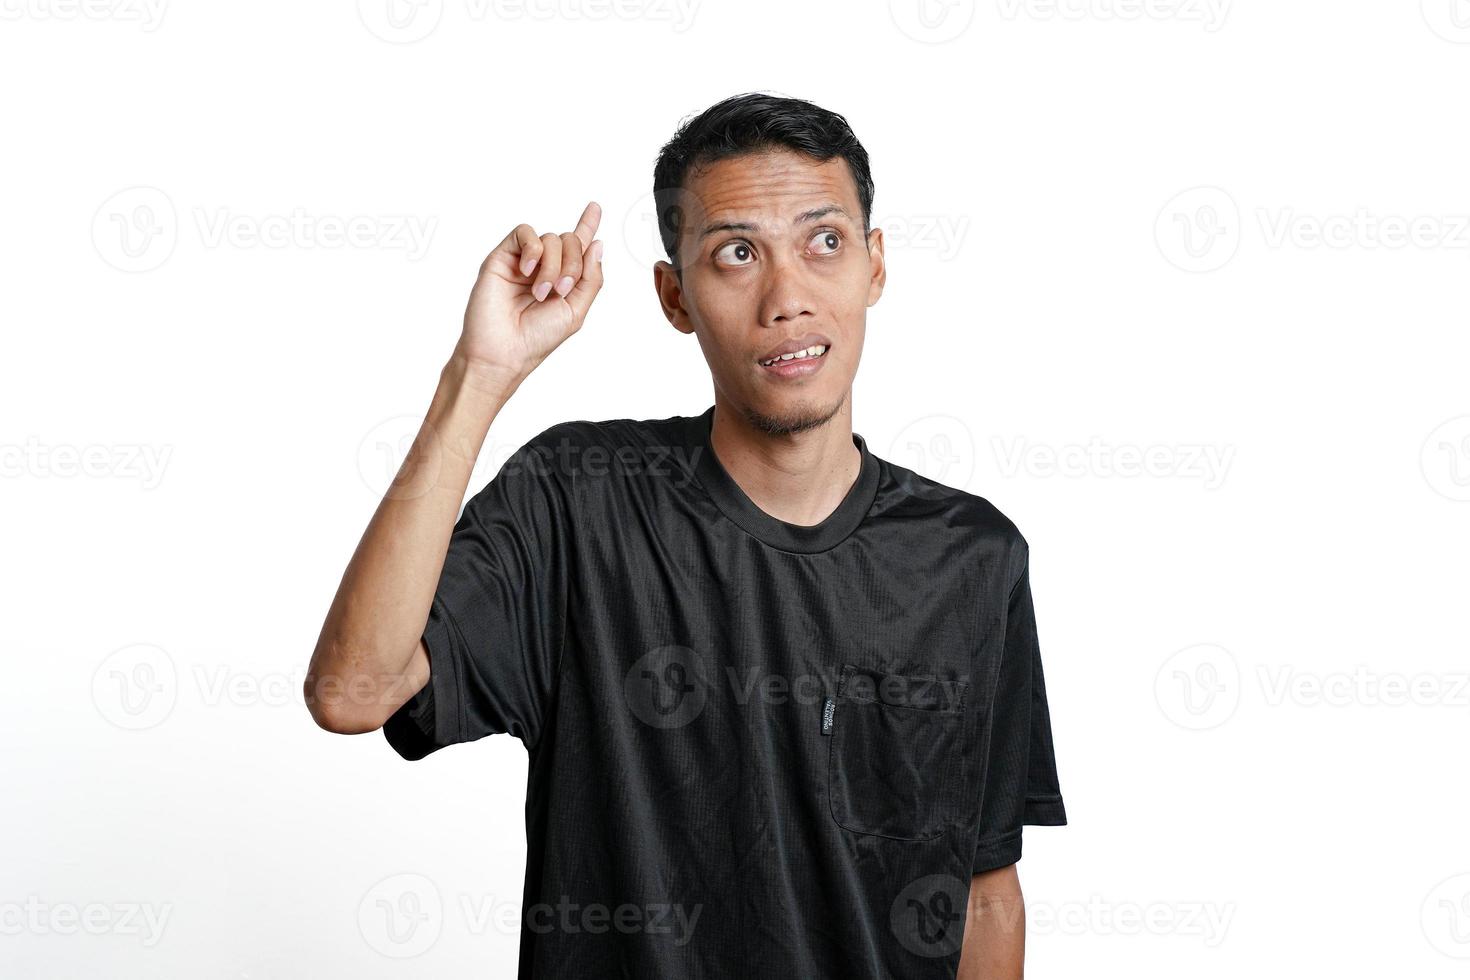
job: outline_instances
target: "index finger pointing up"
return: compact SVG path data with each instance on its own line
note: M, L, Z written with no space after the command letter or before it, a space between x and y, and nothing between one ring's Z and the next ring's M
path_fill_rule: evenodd
M574 232L581 241L584 251L593 242L601 215L601 208L595 201L591 201L584 210L575 228Z

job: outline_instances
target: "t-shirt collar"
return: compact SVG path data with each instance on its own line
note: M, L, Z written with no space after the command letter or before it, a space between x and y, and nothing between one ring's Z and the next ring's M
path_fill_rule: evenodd
M697 449L696 472L698 479L714 502L729 519L757 539L774 548L791 552L812 553L827 550L844 540L858 527L873 505L879 482L879 461L869 450L864 439L854 431L852 438L861 455L859 474L844 498L827 518L815 525L800 525L788 523L764 512L745 493L720 463L710 441L714 410L713 405L700 415L689 417L687 430L691 448Z

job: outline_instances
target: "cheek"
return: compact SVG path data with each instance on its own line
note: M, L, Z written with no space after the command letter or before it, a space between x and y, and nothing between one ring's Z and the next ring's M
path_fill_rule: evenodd
M726 297L706 294L704 303L690 311L701 345L711 358L722 361L745 356L745 344L749 341L750 325L755 319L755 312L747 310L743 298L733 294Z
M829 311L834 329L841 335L833 340L843 340L850 344L861 338L865 327L867 308L867 298L866 281L858 288L845 288L839 292L834 292L828 299L825 309Z
M734 322L722 322L729 319L727 312L724 317L711 318L702 315L696 318L696 336L707 363L713 373L722 373L731 370L738 360L743 359L745 355L741 343L741 334Z
M827 310L844 324L851 322L851 318L867 308L867 300L870 287L869 267L867 262L852 261L844 264L822 283L822 300Z

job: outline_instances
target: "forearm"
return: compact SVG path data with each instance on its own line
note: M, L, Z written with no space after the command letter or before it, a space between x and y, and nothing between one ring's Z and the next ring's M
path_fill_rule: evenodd
M1024 972L1025 932L1025 908L1015 864L972 877L962 949L956 980L1022 980Z
M312 654L304 689L308 707L319 726L342 732L370 731L379 727L423 682L413 683L406 673L425 625L467 484L491 423L514 390L516 384L472 366L457 350L444 367L423 424L394 480L369 523L345 571Z

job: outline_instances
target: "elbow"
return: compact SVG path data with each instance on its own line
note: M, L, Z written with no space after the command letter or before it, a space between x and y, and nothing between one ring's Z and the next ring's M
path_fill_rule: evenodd
M345 715L335 712L312 711L312 715L318 726L324 730L336 734L349 735L369 733L380 729L383 724L351 715Z
M325 702L318 693L319 677L310 674L303 685L303 697L309 713L316 725L323 730L339 734L348 734L348 721L338 707Z
M365 734L380 729L386 720L372 703L356 704L337 674L309 671L303 685L303 697L311 718L320 729L337 734Z
M368 717L363 712L350 710L344 706L325 703L319 700L315 704L310 701L313 692L308 688L306 695L308 699L308 710L314 722L323 730L337 734L362 734L375 731L382 727L383 721L375 717Z

